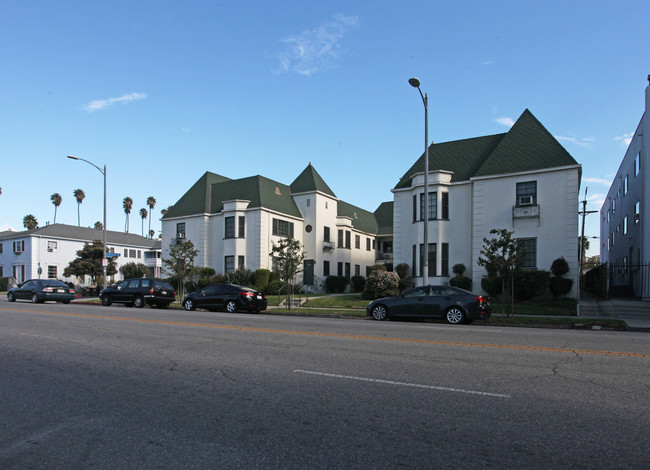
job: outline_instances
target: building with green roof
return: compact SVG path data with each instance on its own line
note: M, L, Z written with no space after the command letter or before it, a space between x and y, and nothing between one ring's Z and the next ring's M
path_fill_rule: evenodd
M424 248L424 154L420 157L402 177L394 188L393 227L394 263L409 263L415 284L445 284L450 281L452 265L463 263L467 269L465 275L472 278L474 291L480 292L481 280L486 271L477 264L485 238L493 238L489 230L504 228L513 232L524 254L525 268L549 270L554 259L564 257L571 267L568 276L574 280L574 295L578 277L578 194L582 168L527 108L507 133L433 144L429 147L428 246ZM429 278L425 279L423 268L425 252L429 267Z

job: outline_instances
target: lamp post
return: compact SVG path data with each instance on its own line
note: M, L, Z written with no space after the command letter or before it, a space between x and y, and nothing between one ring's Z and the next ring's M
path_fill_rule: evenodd
M67 158L75 160L79 160L88 163L94 167L103 175L104 183L103 217L103 257L102 261L103 275L103 288L105 289L107 286L107 267L108 263L107 256L106 231L106 196L107 192L106 177L106 165L103 166L103 170L98 166L91 162L82 158L77 157L73 156L67 156Z
M420 88L420 81L416 78L410 78L408 81L411 86L418 89L424 105L425 115L425 142L424 165L424 199L423 203L424 221L423 237L424 241L423 272L423 285L427 285L429 281L428 248L428 193L429 183L428 185L429 171L428 118L428 97L426 93L423 94Z

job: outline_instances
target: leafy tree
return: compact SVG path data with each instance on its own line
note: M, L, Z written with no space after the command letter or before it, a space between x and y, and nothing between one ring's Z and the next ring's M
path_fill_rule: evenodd
M371 273L367 279L365 289L362 294L362 298L366 300L372 300L383 297L399 295L399 277L397 273L378 270Z
M83 201L85 197L85 192L81 189L75 189L73 193L78 205L78 226L80 226L80 206Z
M162 260L166 267L165 271L177 278L178 282L178 291L183 299L184 295L185 283L192 275L195 269L194 260L198 253L191 240L169 244L170 248L169 258L163 258Z
M513 233L505 229L492 229L489 233L496 236L490 239L484 236L483 240L484 244L477 262L478 266L483 266L487 271L489 277L500 276L502 281L502 292L506 291L505 287L506 281L509 287L510 313L513 313L514 305L513 273L521 267L523 260L522 253L518 253L517 248L517 241L513 237Z
M58 208L61 204L62 200L62 196L58 193L53 193L50 198L52 202L55 207L54 220L54 224L56 224L56 217Z
M98 221L96 221L94 225L94 228L97 230L103 230L103 226L102 222Z
M123 199L123 208L126 215L125 226L125 232L128 233L129 229L129 217L133 204L133 200L129 197L128 196Z
M295 282L295 276L301 272L305 255L304 249L301 243L297 240L293 238L282 238L278 244L272 243L272 250L270 254L273 258L274 266L274 271L278 273L281 279L287 286L288 305L290 309L293 301Z
M151 228L151 217L153 214L153 210L156 204L156 200L153 196L149 196L147 199L147 204L149 208L149 230L150 238L153 238L153 236Z
M91 243L86 243L82 249L77 251L77 258L70 262L68 266L64 269L64 277L75 276L82 277L88 275L91 277L93 284L97 285L97 278L103 276L103 268L102 264L103 254L103 244L101 240L95 240ZM116 261L115 258L108 258L107 277L117 273Z
M141 218L141 235L144 236L144 229L143 227L144 221L147 217L148 213L146 209L145 208L141 208L139 212L139 214Z
M124 278L141 278L146 276L149 271L146 265L142 263L129 262L124 265L119 269L121 273Z
M30 230L34 229L38 227L38 222L36 218L31 214L27 214L23 219L23 223L24 227Z

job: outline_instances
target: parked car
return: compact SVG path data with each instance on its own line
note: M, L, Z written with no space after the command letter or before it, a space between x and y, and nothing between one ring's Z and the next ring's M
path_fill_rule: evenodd
M184 308L189 311L199 308L205 308L212 311L216 310L223 309L231 313L241 310L258 313L267 308L267 295L249 288L230 284L211 284L186 295L182 303Z
M175 291L171 284L165 281L154 279L137 279L126 279L113 286L101 290L99 296L103 306L109 306L113 303L122 303L129 307L134 306L141 309L145 304L161 308L165 308L175 300Z
M19 299L29 300L34 303L41 303L47 301L55 301L62 302L66 304L75 298L75 294L74 289L70 287L62 281L49 279L38 279L34 280L29 280L11 289L7 293L7 298L10 303Z
M406 317L417 318L441 318L452 324L469 323L475 319L488 319L491 314L488 297L477 295L460 288L448 286L429 285L417 287L409 290L398 296L382 298L373 301L366 308L367 315L377 320L384 320L388 318Z

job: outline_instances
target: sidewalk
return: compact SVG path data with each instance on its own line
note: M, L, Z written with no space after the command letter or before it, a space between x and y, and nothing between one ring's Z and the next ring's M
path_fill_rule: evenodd
M622 299L596 300L592 298L582 298L579 303L579 316L583 318L612 318L625 321L630 330L646 331L650 332L650 302L633 299Z

